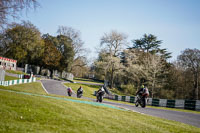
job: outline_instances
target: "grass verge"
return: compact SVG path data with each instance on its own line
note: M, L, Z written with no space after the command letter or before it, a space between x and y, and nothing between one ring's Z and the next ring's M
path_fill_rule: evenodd
M9 86L0 86L1 89L13 90L15 91L26 92L38 94L46 94L46 93L43 89L40 82L33 82L31 83L21 84Z
M6 70L6 72L16 74L27 74L21 71L8 70Z
M5 81L14 80L20 79L19 78L6 75L5 76Z
M68 87L71 87L74 92L76 93L79 87L81 86L82 87L84 92L83 91L83 95L86 97L93 98L95 99L96 97L93 95L95 90L96 91L101 87L96 85L91 85L76 83L65 83L64 85Z
M76 94L77 89L81 86L83 87L84 91L84 92L83 96L92 98L96 99L95 95L94 97L93 95L95 90L96 91L101 87L99 86L93 85L89 85L77 83L65 83L65 85L69 87L69 86L72 87L73 90ZM193 113L200 114L200 112L198 111L189 110L181 109L169 108L163 107L147 106L149 108L154 108L166 110L178 111L183 112ZM126 102L113 100L107 99L103 99L107 101L121 103L130 105L135 106L135 104L133 103Z
M160 132L172 132L176 133L183 132L196 132L196 133L200 132L200 128L195 127L181 123L158 118L137 113L129 111L122 111L109 108L89 105L67 101L61 100L52 99L43 97L34 96L19 94L11 92L0 91L0 128L0 132L59 132L67 132L74 133L78 132L85 133L113 133L120 132L118 133L136 132L140 133L141 132L155 133Z
M72 81L77 82L89 83L96 84L103 84L101 85L105 84L103 82L91 79L79 78L74 78L74 80Z

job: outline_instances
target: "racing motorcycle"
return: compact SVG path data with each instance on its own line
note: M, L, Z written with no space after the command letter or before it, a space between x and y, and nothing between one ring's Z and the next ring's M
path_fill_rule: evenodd
M138 94L137 96L136 94L136 99L135 106L138 107L139 105L143 108L145 108L147 103L147 95Z
M100 91L96 94L97 100L97 102L102 102L103 101L103 97L105 93L104 91Z
M72 91L73 90L69 89L66 91L68 92L68 96L71 96L72 95Z
M77 90L77 98L81 98L83 94L83 90Z

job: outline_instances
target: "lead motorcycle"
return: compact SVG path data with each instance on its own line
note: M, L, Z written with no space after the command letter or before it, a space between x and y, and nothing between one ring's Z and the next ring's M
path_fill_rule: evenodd
M137 108L139 105L143 108L145 108L147 103L147 97L148 95L137 94L136 96L136 100L135 105Z

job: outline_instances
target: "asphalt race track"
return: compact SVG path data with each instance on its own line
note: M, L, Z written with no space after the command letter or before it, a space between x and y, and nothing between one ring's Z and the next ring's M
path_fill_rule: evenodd
M200 114L198 114L183 112L167 110L152 108L145 108L135 107L135 105L130 105L119 103L111 102L107 101L103 101L103 103L112 105L130 110L144 114L158 117L170 120L172 120L195 126L200 128ZM41 80L43 87L47 93L52 94L68 96L67 92L67 88L63 85L61 81L51 80ZM92 100L91 101L95 102L97 100L93 99L84 97L81 98ZM74 92L72 96L74 96L75 98L76 94Z

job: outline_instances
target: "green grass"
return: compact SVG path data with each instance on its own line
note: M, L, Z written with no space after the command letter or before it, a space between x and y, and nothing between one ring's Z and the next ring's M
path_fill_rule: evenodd
M105 83L91 79L79 78L74 78L74 80L72 81L77 82L89 83L98 84L102 84L103 85Z
M14 80L20 79L19 78L6 75L5 76L5 81Z
M181 123L158 118L137 113L129 111L122 111L114 109L103 107L95 106L67 101L41 97L37 96L24 95L11 92L0 91L0 132L42 132L65 132L74 133L78 132L85 133L115 133L142 132L154 133L159 132L170 132L177 133L184 132L188 133L195 132L195 133L200 132L200 128L195 127ZM34 90L30 85L30 88L26 88L26 90Z
M27 74L21 71L8 70L6 70L6 72L16 74Z
M99 86L94 85L90 85L75 83L66 83L64 84L68 87L71 87L74 92L76 93L79 87L81 86L82 87L84 92L83 91L83 95L86 97L93 98L95 99L97 97L93 96L95 90L96 91L101 87Z
M88 97L96 99L95 95L94 97L93 95L95 90L96 91L101 87L99 86L93 85L89 85L77 83L65 83L65 85L72 88L75 93L76 93L77 89L81 86L82 86L84 90L84 94L82 94L86 97ZM146 106L149 108L154 108L166 110L178 111L183 112L193 113L200 114L200 112L198 111L189 110L181 109L170 108L164 107ZM104 100L114 102L126 104L130 105L135 106L135 105L136 104L127 102L112 100L108 99L104 99Z
M31 83L21 84L9 86L4 87L6 86L0 86L1 89L13 90L15 91L26 92L38 94L46 94L46 93L43 89L40 82L33 82Z
M182 112L186 112L191 113L200 114L200 111L191 110L181 109L173 108L159 107L153 106L149 106L147 107L153 108L167 110L178 111Z
M114 94L123 96L127 96L129 95L122 93L124 92L117 90L119 89L114 88L109 90Z

